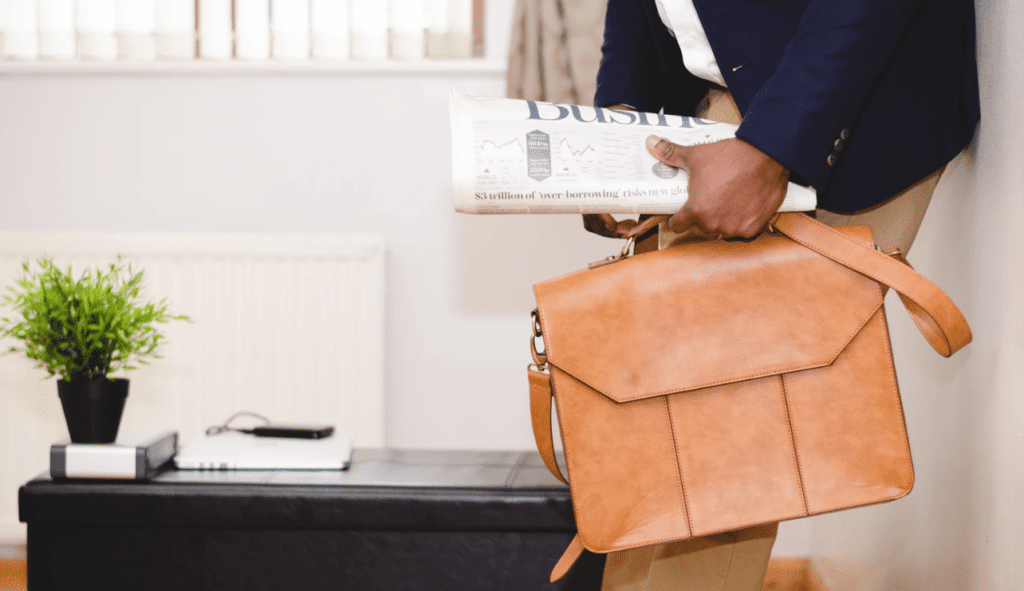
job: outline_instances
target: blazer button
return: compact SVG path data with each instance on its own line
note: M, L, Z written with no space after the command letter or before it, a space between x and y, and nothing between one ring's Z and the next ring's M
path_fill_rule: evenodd
M837 160L837 156L835 152L829 154L826 160L826 161L829 166L833 166L836 162Z
M848 138L852 129L848 126L842 129L840 133L840 139L844 140Z
M834 143L834 148L836 152L842 151L842 150L844 146L844 140L842 139L837 139Z

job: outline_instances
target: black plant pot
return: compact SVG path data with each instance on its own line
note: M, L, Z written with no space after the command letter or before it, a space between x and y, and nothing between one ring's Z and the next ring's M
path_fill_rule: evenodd
M58 380L58 391L72 443L112 443L116 439L128 391L129 381L123 378L111 379L102 378L95 380L80 380L70 381Z

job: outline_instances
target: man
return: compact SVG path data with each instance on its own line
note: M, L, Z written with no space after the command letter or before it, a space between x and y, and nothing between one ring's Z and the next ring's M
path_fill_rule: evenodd
M692 0L696 23L682 24L696 30L675 36L665 22L670 13L685 20L673 6L690 0L609 0L595 106L623 105L642 111L692 115L710 90L728 90L743 118L736 139L688 149L661 142L650 148L663 162L691 169L691 202L669 222L675 232L694 227L706 234L747 238L762 229L781 201L787 179L815 187L821 209L849 214L877 206L942 168L968 144L980 116L975 55L973 0L779 0L758 2L741 0ZM700 55L701 25L721 77L717 83L694 74L685 67L683 51ZM630 224L617 230L606 215L600 224L590 223L600 234L622 234ZM705 67L697 72L713 79Z
M760 233L782 202L789 180L812 186L818 194L818 219L830 224L869 223L879 247L909 249L943 168L968 145L980 115L977 81L973 0L609 0L595 106L700 116L739 124L736 139L684 148L652 135L646 148L662 162L689 170L689 202L662 228L662 245L677 237L748 238ZM603 589L685 589L689 591L760 591L776 529L775 524L719 536L610 554ZM609 215L587 215L585 228L609 237L623 236L636 224L632 220L617 221Z

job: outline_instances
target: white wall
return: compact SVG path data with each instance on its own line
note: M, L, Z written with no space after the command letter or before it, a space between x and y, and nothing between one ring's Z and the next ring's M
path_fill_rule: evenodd
M197 232L379 232L386 236L388 252L388 442L401 446L527 447L529 434L515 419L526 415L514 405L526 355L528 301L511 304L507 293L529 289L485 257L492 250L497 260L519 257L515 242L473 244L481 231L472 219L459 219L451 210L448 185L450 167L446 104L449 85L468 93L499 94L504 90L500 72L476 74L336 75L192 75L132 76L110 75L13 76L0 81L0 178L1 228L8 230L192 231ZM503 304L482 303L495 289ZM543 238L529 241L542 249ZM548 220L549 227L568 220Z
M1019 62L1024 50L1024 6L1013 0L977 0L982 118L972 149L943 178L909 259L956 300L973 326L974 343L952 359L942 359L931 350L892 296L887 302L917 476L915 490L908 498L891 504L813 520L813 557L830 591L1007 591L1021 588L1024 571L1024 389L1024 239L1024 156L1017 124L1024 104L1024 73Z

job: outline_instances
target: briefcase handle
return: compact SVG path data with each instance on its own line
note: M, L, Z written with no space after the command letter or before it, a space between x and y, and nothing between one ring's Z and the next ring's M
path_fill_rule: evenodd
M895 290L922 334L936 351L945 357L950 356L971 342L972 336L968 323L959 309L943 291L915 270L899 251L885 253L859 243L840 232L801 213L782 213L776 215L768 225L768 230L782 234L813 251ZM625 236L627 241L621 253L591 264L590 268L606 265L628 258L629 250L636 238L671 217L661 215L652 217L638 225Z

